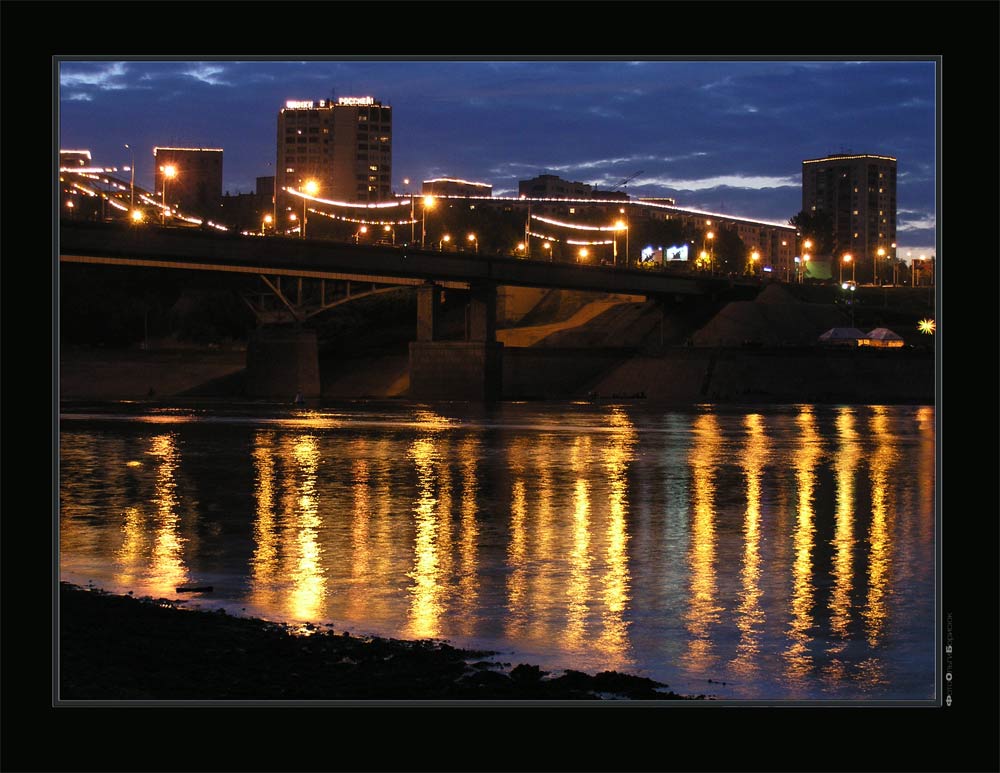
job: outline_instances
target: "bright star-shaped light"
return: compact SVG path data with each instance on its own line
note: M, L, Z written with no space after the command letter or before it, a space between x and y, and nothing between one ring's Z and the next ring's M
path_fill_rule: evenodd
M918 329L925 334L932 335L936 330L936 322L932 319L923 319L918 322Z

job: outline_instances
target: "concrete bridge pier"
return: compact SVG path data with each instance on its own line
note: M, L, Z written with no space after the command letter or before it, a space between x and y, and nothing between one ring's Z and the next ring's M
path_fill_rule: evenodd
M259 327L250 337L247 350L246 388L249 397L272 397L293 400L297 394L306 397L320 396L319 364L317 336L315 330L289 325Z
M432 284L425 284L418 289L417 341L411 342L409 352L410 396L417 399L441 400L493 401L500 398L502 382L502 344L496 342L496 315L497 289L494 283L472 285L466 316L466 341L437 341L437 321L440 305L440 288Z

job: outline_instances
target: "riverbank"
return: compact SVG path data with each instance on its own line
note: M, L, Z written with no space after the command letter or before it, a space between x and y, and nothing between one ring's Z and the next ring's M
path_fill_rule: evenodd
M314 627L301 633L279 624L215 612L186 609L170 599L136 599L60 583L60 700L510 700L685 699L654 680L607 671L594 676L575 671L551 675L530 664L500 664L489 658L494 653L457 649L444 642L357 637Z

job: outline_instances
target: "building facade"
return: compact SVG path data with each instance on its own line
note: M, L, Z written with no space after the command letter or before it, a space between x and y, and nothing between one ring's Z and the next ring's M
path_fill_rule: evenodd
M283 193L283 189L300 189L310 180L317 184L317 197L345 202L377 202L391 199L392 131L392 108L371 97L342 97L337 100L289 100L278 114L275 188L278 213L292 213L301 208L301 199Z
M897 173L897 159L889 156L865 154L843 154L802 161L802 209L807 212L824 212L830 215L833 225L834 255L828 256L836 263L849 253L855 263L855 275L858 282L877 281L879 275L896 259Z
M211 148L154 147L154 189L161 202L165 194L166 204L178 208L182 213L201 217L210 217L217 212L222 198L223 174L223 150ZM173 167L173 176L168 176L164 170Z

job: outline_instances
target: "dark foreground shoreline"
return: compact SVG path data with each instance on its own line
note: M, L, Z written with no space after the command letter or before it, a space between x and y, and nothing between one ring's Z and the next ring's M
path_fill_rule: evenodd
M168 600L135 599L60 583L59 638L59 700L264 700L506 700L685 699L650 679L606 671L594 676L571 670L555 677L523 663L511 669L486 659L493 653L457 649L445 643L356 637L317 630L309 635L298 634L281 625L222 613L180 608Z

